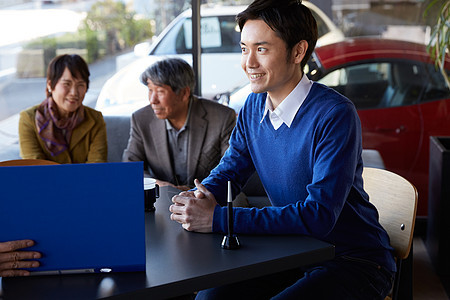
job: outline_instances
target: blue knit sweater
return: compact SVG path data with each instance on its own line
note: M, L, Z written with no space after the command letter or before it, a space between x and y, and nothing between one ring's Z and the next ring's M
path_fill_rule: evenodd
M377 262L395 272L395 267L388 236L379 223L377 209L368 201L368 197L363 188L362 172L363 166L361 155L362 149L360 121L354 106L347 98L320 84L314 83L307 97L294 118L290 128L283 124L277 131L273 128L267 114L261 123L267 94L251 94L240 112L237 124L230 140L230 146L219 164L202 183L214 194L219 204L226 205L226 181L231 180L234 194L238 193L251 174L256 170L264 186L273 206L260 209L235 207L234 212L234 228L236 233L271 234L298 234L311 236L334 244L336 248L336 256L346 255L368 259ZM226 232L227 226L226 208L218 206L214 210L213 232Z

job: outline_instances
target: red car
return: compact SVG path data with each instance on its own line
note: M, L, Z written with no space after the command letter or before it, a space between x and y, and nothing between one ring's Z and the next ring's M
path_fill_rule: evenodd
M375 149L379 151L387 169L399 174L411 181L418 188L419 198L417 216L427 216L428 200L429 142L430 136L450 136L450 89L446 86L443 75L435 67L424 45L401 41L359 38L317 48L309 66L310 78L327 85L345 95L355 103L362 125L363 149ZM447 76L450 72L450 60L447 56L446 64Z
M374 38L355 38L316 48L305 70L310 79L323 83L345 95L355 103L362 124L363 148L378 150L387 169L403 176L417 187L419 195L417 216L427 216L428 207L429 136L450 136L450 89L447 87L442 73L436 69L424 45L403 41ZM250 92L249 84L219 99L222 103L227 104L238 112ZM450 74L450 60L447 56L446 65L447 74Z

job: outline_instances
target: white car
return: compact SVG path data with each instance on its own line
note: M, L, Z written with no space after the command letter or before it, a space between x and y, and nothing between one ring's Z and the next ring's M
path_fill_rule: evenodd
M148 94L147 87L142 84L139 79L142 72L155 61L169 57L177 57L183 59L192 65L192 35L191 10L187 10L174 19L149 48L146 56L137 59L114 74L104 85L97 100L96 109L101 111L105 115L130 115L138 109L148 104ZM201 34L202 56L201 63L202 97L213 99L215 95L230 91L245 84L247 79L240 65L241 56L240 39L240 32L234 17L247 6L220 6L211 8L201 7ZM318 23L319 38L318 45L327 44L344 39L344 35L322 11L310 2L302 2L310 8ZM140 44L135 47L135 53L144 50L146 45Z

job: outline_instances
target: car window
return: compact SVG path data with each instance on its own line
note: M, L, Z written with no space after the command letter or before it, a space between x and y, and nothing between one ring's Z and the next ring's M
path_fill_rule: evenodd
M182 41L178 41L178 39L179 33L183 25L185 19L182 19L174 25L171 30L169 30L162 40L159 43L156 47L151 54L158 55L175 54L177 53L176 46L178 43L182 43Z
M450 90L446 86L445 80L443 77L441 72L433 65L426 65L425 70L423 70L427 73L428 83L426 87L422 101L425 102L437 100L442 99L446 99L450 98ZM450 76L448 73L447 76Z
M330 31L329 27L327 25L319 15L313 10L311 10L311 12L315 19L317 24L318 30L318 37L320 37L324 35Z
M364 109L381 108L402 106L416 104L421 99L429 101L448 97L448 90L446 90L442 76L431 66L425 66L421 63L404 61L396 61L392 62L383 62L367 63L350 66L332 71L318 81L331 87L346 96L355 103L356 109ZM432 81L427 85L428 79Z
M420 98L423 91L426 80L422 64L414 62L400 62L392 64L389 83L381 103L383 107L392 107L416 104Z
M340 93L346 96L355 103L355 106L359 109L375 108L379 107L383 95L383 91L388 87L388 76L390 69L389 63L365 63L367 64L362 64L345 67L331 72L319 80L318 81L333 88Z
M205 53L240 53L241 49L239 44L240 38L240 33L236 26L235 17L233 16L215 16L211 17L203 17L201 20L201 38L202 52ZM165 37L157 47L153 54L159 55L168 54L186 54L191 53L192 47L192 22L190 18L187 18L172 28L172 29Z

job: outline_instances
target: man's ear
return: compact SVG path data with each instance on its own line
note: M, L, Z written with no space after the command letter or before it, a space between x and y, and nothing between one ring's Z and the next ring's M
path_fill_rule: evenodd
M185 101L189 101L190 93L190 88L188 87L182 88L180 92L182 96L182 100Z
M295 64L300 64L304 57L306 53L308 48L308 44L307 41L303 40L302 40L296 44L293 48L292 52L293 58Z

